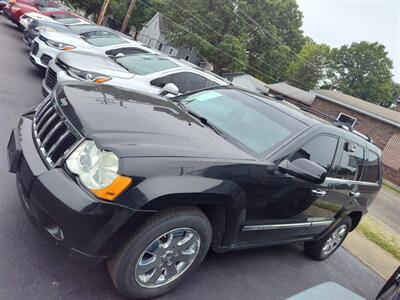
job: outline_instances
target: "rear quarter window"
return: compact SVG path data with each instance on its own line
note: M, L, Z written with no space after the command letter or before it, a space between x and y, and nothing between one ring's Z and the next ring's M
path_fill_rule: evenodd
M366 159L363 173L362 177L362 181L370 182L373 183L377 183L379 180L379 173L380 169L379 162L379 155L372 151L368 151L368 158Z

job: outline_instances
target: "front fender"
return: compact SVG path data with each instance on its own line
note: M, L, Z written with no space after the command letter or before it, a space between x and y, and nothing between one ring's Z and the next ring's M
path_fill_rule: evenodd
M125 206L138 210L152 212L156 212L171 208L185 206L197 206L204 210L213 226L214 234L214 239L213 243L215 248L228 247L236 241L237 235L245 221L246 209L246 195L242 188L232 181L196 176L168 176L164 177L156 177L147 179L125 193L123 197L119 200Z
M186 194L190 205L191 204L220 205L227 205L241 207L245 207L246 198L243 189L238 185L232 181L196 176L167 176L163 177L156 177L147 179L127 191L118 201L123 205L136 210L146 210L157 211L171 207L175 204L183 204Z

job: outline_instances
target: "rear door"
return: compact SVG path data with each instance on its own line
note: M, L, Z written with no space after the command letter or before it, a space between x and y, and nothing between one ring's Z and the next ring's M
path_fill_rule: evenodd
M362 145L356 144L349 140L341 138L339 146L339 152L334 164L334 169L331 175L324 181L324 188L329 190L323 201L319 204L319 208L315 219L319 221L321 226L313 226L310 231L310 234L318 234L325 230L344 210L351 210L352 207L359 207L361 203L366 203L370 197L368 194L369 189L367 188L369 184L365 184L361 179L363 174L364 165L367 154L366 148Z

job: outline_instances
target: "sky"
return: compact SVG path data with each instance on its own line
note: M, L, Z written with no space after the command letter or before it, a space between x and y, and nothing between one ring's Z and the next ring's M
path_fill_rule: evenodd
M305 34L309 36L317 43L325 43L333 47L337 47L342 45L365 40L371 42L377 41L385 46L389 56L392 60L394 65L393 73L395 81L400 82L400 0L297 0L298 5L304 16L302 28Z

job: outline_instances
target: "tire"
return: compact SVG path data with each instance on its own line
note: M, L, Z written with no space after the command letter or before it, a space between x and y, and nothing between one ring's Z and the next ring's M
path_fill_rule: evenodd
M107 266L114 285L121 294L129 298L142 299L156 297L168 292L182 283L194 273L205 257L209 249L212 236L212 228L208 219L200 209L193 207L168 210L155 215L145 221L129 240L112 256L107 260ZM144 270L150 267L155 269Z
M344 219L332 229L324 235L320 240L314 241L305 242L304 245L305 252L313 259L321 261L326 259L334 253L340 246L343 242L347 236L352 225L352 221L350 217L347 217Z

